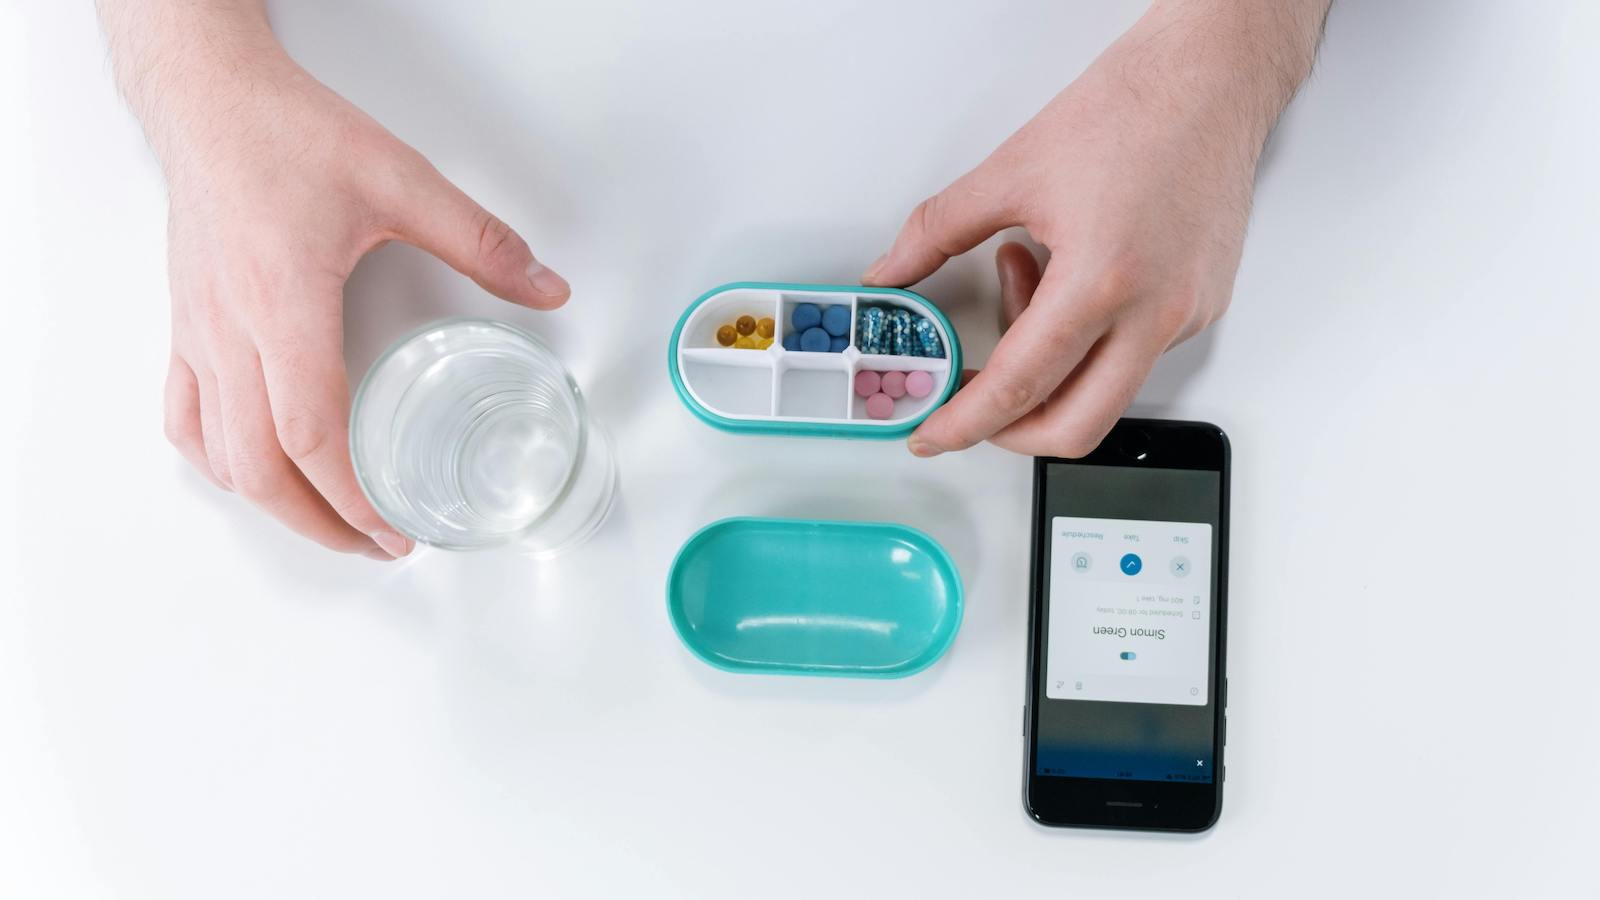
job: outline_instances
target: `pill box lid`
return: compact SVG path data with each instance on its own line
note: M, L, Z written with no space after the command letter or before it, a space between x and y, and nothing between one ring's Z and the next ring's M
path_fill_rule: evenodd
M740 517L720 520L701 528L686 541L673 562L667 578L667 613L677 634L690 653L715 668L735 673L890 678L907 677L932 665L947 651L959 628L963 611L963 591L959 573L946 551L929 535L908 526L892 523Z

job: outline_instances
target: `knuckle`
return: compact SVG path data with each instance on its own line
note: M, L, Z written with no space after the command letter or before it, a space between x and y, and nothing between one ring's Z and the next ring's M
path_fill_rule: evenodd
M230 332L230 312L221 300L213 295L208 295L199 300L200 326L208 344L215 344Z
M207 427L203 422L201 431L204 454L213 471L218 477L226 482L231 480L230 466L225 447L216 428Z
M1039 403L1042 398L1040 389L1035 382L1027 378L1012 374L1001 374L992 389L993 402L997 411L1007 417L1008 421L1017 419L1029 412Z
M262 458L251 455L239 454L229 460L229 469L233 486L237 493L255 503L264 504L277 494L281 482L280 475L271 464Z
M1080 458L1089 454L1098 446L1099 440L1092 440L1081 434L1068 434L1057 439L1054 450L1056 455L1066 458Z
M1136 295L1138 281L1136 264L1126 260L1120 260L1096 273L1089 281L1083 291L1085 306L1107 319L1118 309Z
M915 207L907 220L905 231L921 240L930 240L937 235L944 220L947 201L942 193L925 198Z
M402 198L420 181L435 176L436 171L423 155L410 146L387 140L378 140L369 145L375 150L362 157L363 163L357 169L355 175L368 197L380 201Z
M1051 449L1053 454L1068 458L1079 458L1087 455L1097 448L1108 430L1097 431L1085 427L1081 424L1073 424L1058 431L1051 439Z
M218 449L207 443L204 449L207 462L215 476L223 483L233 487L233 478L231 468L225 454Z
M1181 333L1190 327L1200 313L1201 305L1197 292L1187 288L1173 292L1160 304L1155 312L1156 325L1164 337L1171 337Z
M474 227L478 234L477 257L480 266L486 269L491 268L509 256L516 254L520 249L520 240L512 229L504 222L497 217L480 209L474 215Z
M198 437L194 432L191 421L181 417L169 414L164 417L163 426L163 433L167 441L174 447L180 450L186 450L194 446Z
M283 410L274 417L274 426L278 441L286 456L297 462L305 461L324 447L328 439L330 430L322 418L313 411L298 407L291 407Z

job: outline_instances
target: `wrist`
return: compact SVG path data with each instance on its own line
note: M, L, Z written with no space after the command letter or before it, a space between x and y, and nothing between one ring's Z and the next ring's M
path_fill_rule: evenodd
M193 2L189 0L158 0L141 3L134 0L100 0L101 13L110 42L117 81L169 175L187 159L218 141L226 128L238 127L239 117L228 114L292 77L299 70L277 41L259 2Z

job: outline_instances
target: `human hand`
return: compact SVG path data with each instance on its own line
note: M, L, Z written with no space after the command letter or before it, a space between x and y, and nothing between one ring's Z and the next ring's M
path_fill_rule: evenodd
M1092 451L1130 403L1160 355L1217 319L1228 306L1250 208L1257 157L1272 124L1310 67L1327 0L1159 3L1084 73L978 167L915 208L889 251L862 278L869 285L902 286L915 283L1004 228L1019 225L1051 252L1043 273L1026 247L1010 242L997 251L1003 334L986 367L912 433L908 448L919 457L964 449L986 440L1019 453L1076 457Z
M233 490L301 534L333 549L387 559L410 553L413 545L380 518L359 489L346 443L349 400L342 345L342 286L363 254L394 238L422 247L505 300L540 309L559 307L570 295L566 281L537 262L524 241L440 175L423 157L299 68L270 39L229 47L226 64L208 69L206 78L166 87L161 110L143 117L167 175L169 191L169 267L172 308L172 350L165 394L166 435L191 464L220 487Z

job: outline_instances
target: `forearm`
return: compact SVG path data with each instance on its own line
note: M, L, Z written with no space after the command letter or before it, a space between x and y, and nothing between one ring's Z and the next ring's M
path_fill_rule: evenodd
M1155 0L1145 16L1121 39L1137 71L1127 72L1131 83L1158 86L1175 106L1229 114L1229 127L1247 135L1258 148L1311 70L1331 0Z
M274 36L267 21L264 0L96 0L107 39L117 84L141 123L162 163L170 167L176 157L205 142L205 136L227 109L256 87L264 71L278 71L293 66Z

